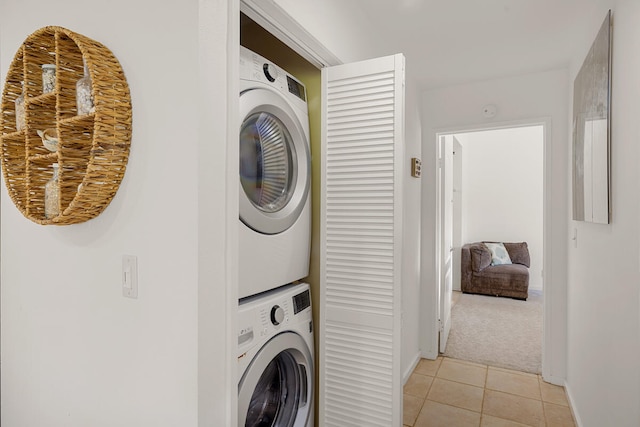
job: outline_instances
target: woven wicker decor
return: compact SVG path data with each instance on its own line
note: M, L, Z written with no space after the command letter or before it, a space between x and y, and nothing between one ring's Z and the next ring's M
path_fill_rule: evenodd
M98 42L64 28L51 26L39 29L27 38L17 52L9 68L2 95L0 120L1 156L2 170L10 197L24 216L37 223L62 225L84 222L99 215L112 200L124 175L128 159L131 138L132 116L129 89L121 66L110 50ZM87 66L92 83L91 89L95 111L79 117L76 105L76 82L84 76L83 59ZM52 218L46 218L44 204L45 183L53 177L53 163L59 164L60 214ZM42 64L56 64L56 81L53 92L43 93ZM51 152L44 145L38 131L55 128L59 139L57 151ZM24 84L24 127L18 132L15 101L21 95Z

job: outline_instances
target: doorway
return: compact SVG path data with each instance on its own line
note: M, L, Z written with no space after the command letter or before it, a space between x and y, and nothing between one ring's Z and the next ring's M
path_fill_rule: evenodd
M455 316L452 323L452 304L460 295L460 262L462 245L479 241L527 242L531 258L529 290L531 304L539 304L536 309L522 310L535 318L532 329L540 333L532 335L537 342L528 348L537 349L537 356L526 365L530 372L532 364L541 373L542 346L543 274L544 220L544 147L546 122L509 124L497 127L447 131L437 134L439 161L438 257L439 301L438 308L440 353L448 354L446 347L450 328L454 329L454 340L450 343L455 351L460 345L460 330L456 331ZM492 356L478 350L477 359L471 361L486 363ZM465 295L465 304L454 309L460 323L463 317L460 312L473 295Z

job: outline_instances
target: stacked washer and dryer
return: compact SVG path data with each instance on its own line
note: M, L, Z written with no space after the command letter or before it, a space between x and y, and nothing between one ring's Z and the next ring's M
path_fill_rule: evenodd
M240 50L240 163L239 298L238 365L238 426L313 427L314 363L313 330L309 284L293 283L308 275L311 237L310 162L309 125L305 86L294 77L276 65L241 45Z

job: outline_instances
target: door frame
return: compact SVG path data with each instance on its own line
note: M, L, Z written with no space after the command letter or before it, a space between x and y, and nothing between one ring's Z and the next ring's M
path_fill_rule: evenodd
M542 375L544 380L551 383L560 385L564 385L564 378L559 378L552 373L549 361L553 360L554 348L552 336L552 323L554 312L563 308L554 306L550 289L554 285L551 281L551 251L549 246L551 242L551 222L552 216L550 199L551 191L551 157L552 150L550 146L552 141L551 118L546 116L537 118L491 123L464 125L435 129L435 139L433 143L440 144L440 137L453 134L505 129L522 127L543 126L543 278L543 328L542 351ZM428 295L433 295L437 297L431 302L432 306L427 311L435 314L434 323L437 329L440 303L441 283L440 242L442 238L441 218L437 217L435 235L436 253L438 257L432 283L435 289L423 288L423 292ZM438 348L439 330L433 332L433 328L425 328L422 339L428 348ZM438 212L441 208L441 199L440 194L443 190L443 182L437 182L436 208ZM439 156L436 156L434 167L438 168ZM427 280L423 280L426 287L430 286ZM434 355L424 354L424 357L430 357ZM429 304L428 298L422 300Z
M285 10L272 0L239 0L240 11L246 15L266 30L285 43L289 47L319 69L328 66L341 65L342 61L330 51L288 14Z
M438 231L436 238L438 249L437 253L438 279L438 351L442 352L444 347L445 348L451 325L451 293L453 286L453 232L450 241L451 246L448 250L445 246L446 241L444 228L446 208L445 206L448 196L453 197L453 193L448 194L446 184L447 182L446 175L448 171L446 159L448 149L447 144L447 138L451 136L451 148L453 153L453 142L454 134L438 134L438 141L437 153L438 161L437 188L437 216ZM447 291L446 286L447 271L443 268L449 263L449 272L451 284L451 290ZM445 302L447 297L450 299L447 305ZM448 310L448 317L443 313ZM453 231L453 221L450 225ZM453 191L453 182L451 182L452 189ZM449 262L445 261L448 256ZM450 180L453 181L453 175ZM454 220L451 216L450 220Z
M237 254L238 224L238 138L228 138L229 135L237 135L238 124L239 62L239 48L227 50L228 46L239 45L239 0L233 0L226 2L200 1L198 7L198 68L201 90L198 95L198 183L221 183L224 187L211 192L211 185L200 185L198 189L197 223L198 227L197 274L197 386L197 426L224 425L237 425L237 360L238 258ZM212 116L214 124L220 124L219 133L212 144L211 132ZM216 224L225 223L224 232L221 237ZM220 245L224 246L223 256L217 256ZM213 73L217 79L207 78Z

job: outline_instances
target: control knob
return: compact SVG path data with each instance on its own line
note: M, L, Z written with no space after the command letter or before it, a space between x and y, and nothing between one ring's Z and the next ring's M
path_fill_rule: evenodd
M278 76L278 72L276 68L273 64L265 63L263 66L263 70L266 78L271 82L275 82Z
M283 310L280 306L276 305L272 307L271 312L271 316L270 316L272 324L275 326L279 325L284 320L285 314L284 310Z

